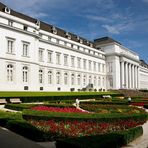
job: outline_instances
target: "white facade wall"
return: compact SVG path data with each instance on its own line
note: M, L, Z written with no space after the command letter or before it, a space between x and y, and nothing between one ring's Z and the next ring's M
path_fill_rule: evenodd
M65 91L70 91L72 87L76 91L80 89L86 88L89 84L93 84L93 89L100 90L106 89L105 57L104 52L99 51L96 49L73 41L48 32L42 30L38 30L38 26L33 23L20 19L5 13L0 12L0 47L0 61L1 65L0 70L1 70L0 77L0 91L24 91L24 87L27 86L29 91L58 91L56 90ZM10 83L8 80L8 69L7 67L9 64L13 66L13 79ZM25 65L28 69L27 76L27 82L23 82L23 68ZM8 53L8 40L13 40L13 53ZM28 55L26 56L23 55L23 45L24 43L28 45ZM52 70L52 82L53 83L49 84L48 79L48 72ZM48 61L48 51L52 51L52 61L50 64ZM39 84L39 70L42 70L43 74L42 76L43 82ZM60 64L56 64L56 53L60 54ZM64 75L66 72L68 75L68 83L64 85ZM57 78L56 73L60 71L60 84L57 84ZM42 50L43 55L41 61L39 58L39 50ZM64 55L67 55L67 65L64 65ZM71 66L71 57L74 57L74 66ZM8 25L9 19L13 22L12 26ZM23 29L24 24L28 26L27 31ZM86 68L84 68L83 60L86 59ZM72 73L74 76L74 82L72 85ZM91 61L91 70L89 67L89 61ZM78 84L78 78L80 75L80 84ZM83 79L85 75L86 80L85 85ZM80 59L79 64L78 62L78 58ZM95 62L95 68L93 67ZM97 67L100 65L100 68ZM103 67L104 65L104 71Z

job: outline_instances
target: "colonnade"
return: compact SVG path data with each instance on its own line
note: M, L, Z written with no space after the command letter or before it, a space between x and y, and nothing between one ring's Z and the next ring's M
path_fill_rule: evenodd
M139 74L138 70L139 72L139 66L125 61L121 61L123 62L120 62L120 66L121 82L121 88L128 89L136 89L140 87L138 85L139 81L139 77L138 72Z

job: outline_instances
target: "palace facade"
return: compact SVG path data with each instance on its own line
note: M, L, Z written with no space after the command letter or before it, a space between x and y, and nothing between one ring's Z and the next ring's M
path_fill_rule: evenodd
M139 56L134 52L125 47L120 43L108 37L101 38L91 41L79 36L38 20L15 11L0 3L0 72L0 91L79 91L83 90L90 91L102 91L110 89L118 89L122 88L127 89L148 89L148 65L143 61L139 60Z

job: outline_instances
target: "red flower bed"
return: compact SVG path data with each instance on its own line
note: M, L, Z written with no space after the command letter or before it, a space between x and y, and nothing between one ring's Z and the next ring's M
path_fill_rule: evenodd
M143 102L132 102L131 105L136 106L144 106L146 104Z
M138 126L143 124L143 121L137 120L139 121L134 121L129 119L124 121L123 120L110 123L104 122L86 121L75 121L77 120L71 121L56 121L52 120L46 121L39 121L31 120L29 121L30 123L38 128L43 131L48 133L48 132L56 137L74 137L87 136L99 134L110 133L108 132L118 131L134 127Z
M35 110L42 111L55 112L61 112L74 113L89 113L87 111L83 111L79 109L70 107L58 108L60 107L53 107L41 106L37 106L30 109Z

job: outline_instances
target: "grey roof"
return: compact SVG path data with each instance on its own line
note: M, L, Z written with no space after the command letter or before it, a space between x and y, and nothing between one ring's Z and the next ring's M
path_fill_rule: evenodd
M26 15L13 10L14 9L9 9L11 10L10 15L17 17L30 22L35 23L39 20L36 19ZM84 40L83 41L82 45L83 44L89 46L90 46L91 43L95 49L95 45L94 42L93 42L81 37L80 36L78 40L77 35L74 34L69 32L69 33L71 36L71 40L75 41L76 42L80 42L80 39ZM44 22L40 21L40 29L45 30L43 31L51 32L52 34L52 29L53 25L48 24ZM67 38L66 31L57 27L55 27L57 31L57 35L58 35L62 37ZM7 7L7 6L0 2L0 11L5 12L5 7Z
M116 43L122 45L121 43L109 37L103 37L101 38L95 39L94 42L96 45L99 44L103 44L112 43Z

